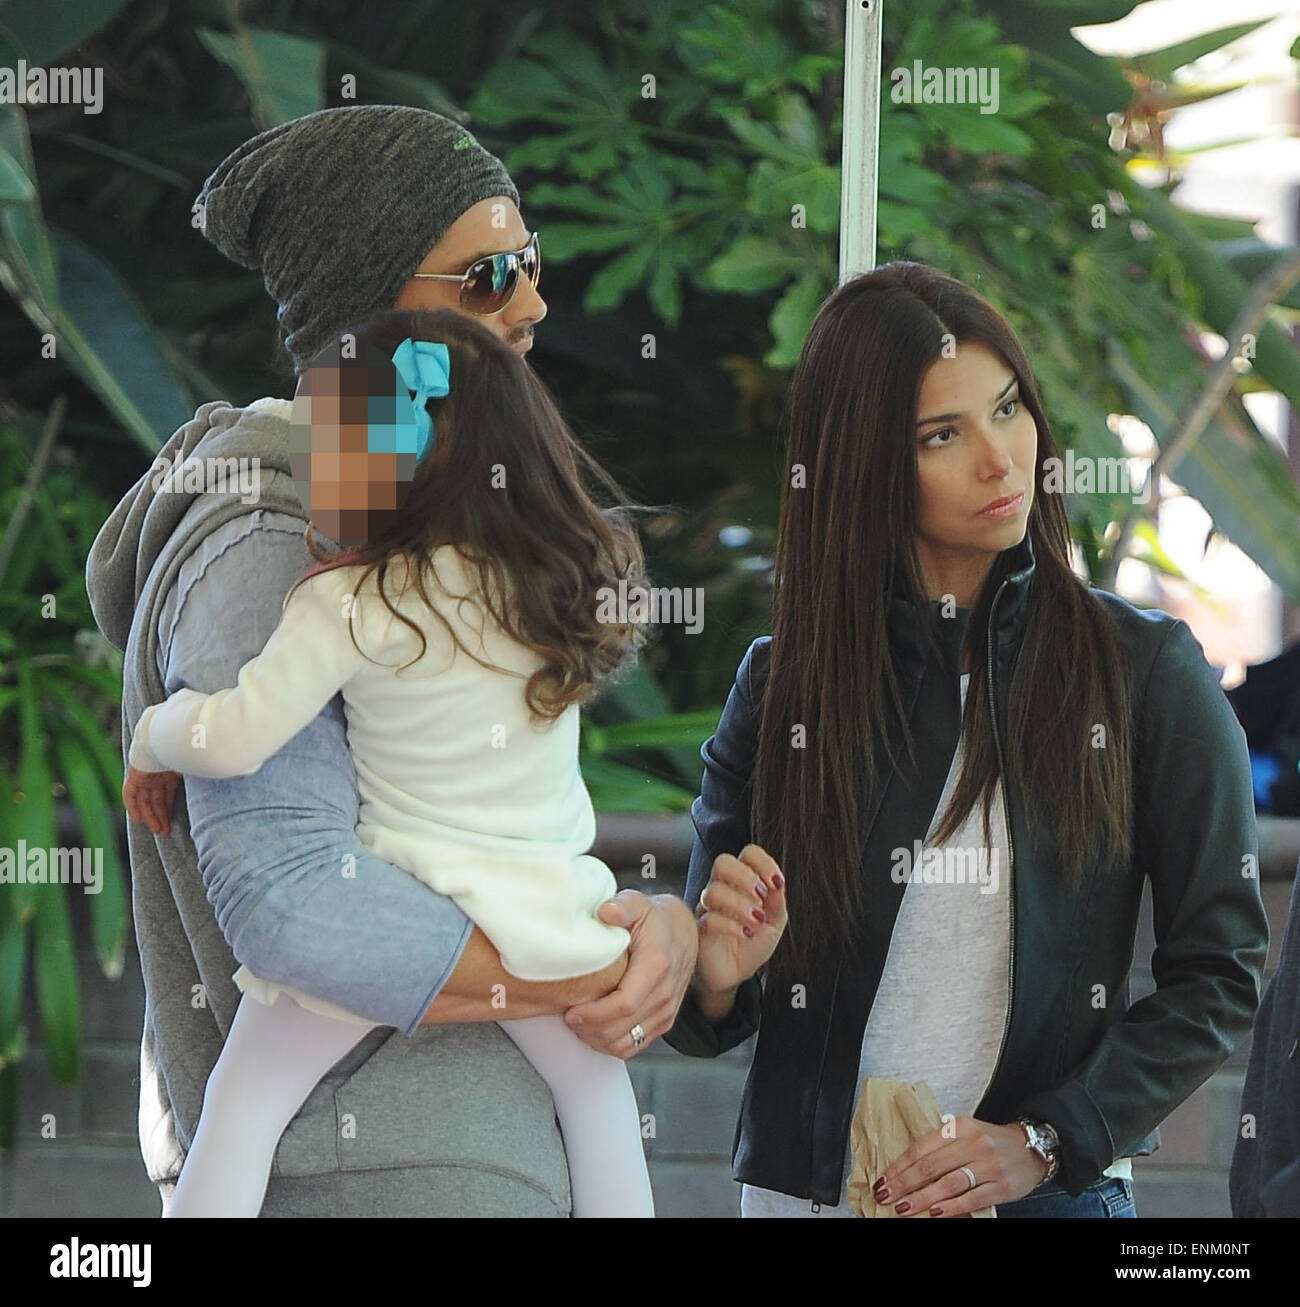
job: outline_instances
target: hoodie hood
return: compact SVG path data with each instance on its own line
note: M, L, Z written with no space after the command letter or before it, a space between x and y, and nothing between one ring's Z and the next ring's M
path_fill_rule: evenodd
M292 401L267 396L241 409L221 400L205 404L165 444L148 469L122 499L97 534L87 561L86 585L97 626L114 646L125 651L137 607L151 577L172 579L184 558L200 539L232 517L261 509L274 509L307 519L292 481L289 459L289 423Z

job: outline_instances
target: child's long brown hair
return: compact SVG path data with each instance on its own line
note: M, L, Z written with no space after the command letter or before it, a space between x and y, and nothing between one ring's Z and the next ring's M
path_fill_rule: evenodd
M597 621L599 590L643 577L644 557L630 516L641 507L627 504L617 484L573 437L547 388L520 356L486 328L450 309L380 311L347 328L356 345L338 365L355 377L340 377L341 416L347 418L348 398L373 387L375 351L389 359L404 338L444 343L449 355L449 393L427 403L436 434L396 511L372 515L374 538L341 554L329 554L307 532L309 550L326 567L363 566L354 597L373 574L388 610L421 636L421 657L428 644L418 626L394 607L384 580L400 558L423 601L448 628L459 647L476 661L431 601L425 582L433 550L451 544L467 559L479 588L476 598L506 633L545 661L527 680L524 696L535 719L554 720L572 703L584 701L634 655L644 638L637 624ZM588 492L587 480L612 502L600 508Z

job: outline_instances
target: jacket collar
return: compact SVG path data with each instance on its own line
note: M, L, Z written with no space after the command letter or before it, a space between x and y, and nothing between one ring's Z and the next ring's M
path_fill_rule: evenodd
M918 607L900 596L889 600L889 628L891 642L904 665L909 665L919 674L927 658L926 629L933 632L945 663L956 677L960 654L973 610L958 608L954 614L944 615L942 601L930 600ZM997 595L991 646L995 649L1000 674L1007 673L1024 630L1028 596L1037 563L1030 537L1027 531L1022 541L997 555L994 564L994 584Z
M1002 592L994 614L993 635L999 657L1010 656L1018 648L1024 629L1028 606L1028 597L1037 563L1028 530L1021 542L1000 554Z

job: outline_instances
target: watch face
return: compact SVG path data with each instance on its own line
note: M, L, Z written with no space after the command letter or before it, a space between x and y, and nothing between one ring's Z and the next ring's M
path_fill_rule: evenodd
M1049 1152L1056 1152L1059 1147L1059 1137L1053 1128L1048 1123L1041 1123L1038 1128L1041 1141Z

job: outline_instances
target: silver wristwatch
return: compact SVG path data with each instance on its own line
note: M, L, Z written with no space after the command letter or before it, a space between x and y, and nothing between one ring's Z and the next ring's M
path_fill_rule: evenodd
M1060 1142L1058 1134L1052 1126L1045 1122L1035 1122L1025 1118L1019 1118L1017 1122L1025 1132L1027 1140L1026 1147L1038 1155L1047 1165L1047 1172L1040 1183L1044 1183L1054 1177L1059 1168L1059 1154Z

